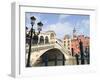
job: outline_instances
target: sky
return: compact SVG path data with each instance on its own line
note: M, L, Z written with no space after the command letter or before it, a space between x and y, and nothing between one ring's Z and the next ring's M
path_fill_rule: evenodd
M27 26L30 30L31 26L30 22L30 17L34 16L36 19L35 23L33 28L37 31L37 23L41 21L43 24L42 32L46 32L47 31L52 30L56 33L56 37L60 39L63 39L65 35L69 35L72 36L74 27L76 30L77 35L84 35L89 37L90 33L90 16L88 15L82 15L76 14L78 15L74 14L60 14L56 13L58 14L52 13L38 13L30 12L26 12L25 15L25 26Z

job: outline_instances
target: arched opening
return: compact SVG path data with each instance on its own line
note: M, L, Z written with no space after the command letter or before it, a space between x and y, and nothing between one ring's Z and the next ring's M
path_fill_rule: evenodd
M55 48L47 51L41 56L40 57L35 63L34 66L58 66L65 65L65 58L63 53L58 49Z
M38 44L44 44L44 37L42 36L40 36L40 43Z
M55 43L55 35L56 34L52 33L50 35L50 43Z
M54 39L54 33L52 33L51 32L50 39Z
M38 35L34 34L32 42L33 44L34 45L38 43Z
M49 40L47 36L45 38L45 44L49 43Z

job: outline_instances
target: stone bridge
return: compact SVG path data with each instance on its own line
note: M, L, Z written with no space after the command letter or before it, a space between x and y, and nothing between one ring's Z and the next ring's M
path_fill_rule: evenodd
M66 64L70 64L69 65L73 63L73 64L76 63L72 61L73 57L69 55L67 51L62 44L57 38L55 42L55 43L50 44L48 43L49 44L40 45L40 44L32 46L31 49L31 58L30 62L31 60L31 65L34 65L39 58L46 52L52 49L56 49L60 50L60 52L64 55L65 59L66 60L70 60L66 62L68 63ZM27 45L26 50L26 59L27 59L28 51L29 47ZM26 61L27 61L28 60L26 60Z

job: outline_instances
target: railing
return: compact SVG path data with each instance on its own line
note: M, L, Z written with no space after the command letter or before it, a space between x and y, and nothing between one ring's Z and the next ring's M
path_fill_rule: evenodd
M65 53L68 54L67 50L66 50L62 44L62 42L60 40L56 39L56 43L60 46Z
M31 47L31 52L40 51L41 50L54 48L54 44L51 44L39 45L38 44ZM27 54L29 50L29 46L27 46L26 48L26 52Z
M47 43L49 44L45 44L41 45L43 44L32 45L31 49L31 53L32 52L38 51L51 48L54 48L55 44L55 43L53 44ZM67 54L69 53L67 51L62 44L62 42L58 39L56 39L56 43L56 44L60 46L61 50ZM29 45L27 43L26 48L26 53L28 53L29 49Z

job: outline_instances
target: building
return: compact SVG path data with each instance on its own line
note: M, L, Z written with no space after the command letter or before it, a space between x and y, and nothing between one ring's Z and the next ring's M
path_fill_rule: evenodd
M76 33L75 27L73 31L74 35L73 33L73 38L71 40L71 49L72 47L71 51L72 55L79 54L80 54L80 46L79 42L81 41L83 45L83 50L85 54L86 49L89 48L89 44L91 44L89 42L90 38L86 36L82 35L75 35Z
M67 53L71 55L71 39L69 35L65 35L63 40L63 44L64 48L69 52Z
M86 49L89 48L90 40L91 39L87 36L81 35L77 35L76 31L75 27L73 30L73 34L71 38L70 35L65 35L63 40L63 44L66 49L70 55L75 56L73 55L80 54L80 46L79 42L81 41L83 44L83 51L86 52Z

